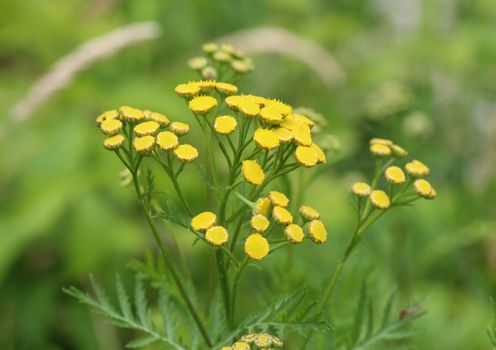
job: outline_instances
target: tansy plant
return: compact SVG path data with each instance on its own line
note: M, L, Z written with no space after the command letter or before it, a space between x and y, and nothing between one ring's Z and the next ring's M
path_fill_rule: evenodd
M137 274L134 308L121 281L117 280L118 309L111 305L103 290L93 281L96 299L72 287L65 291L108 316L118 326L134 329L144 335L128 343L131 348L160 343L172 349L221 349L226 350L271 349L282 347L286 332L296 331L302 334L300 348L305 348L315 331L328 331L330 327L324 316L327 304L347 260L368 228L392 207L410 204L422 197L435 198L435 190L423 177L429 173L427 166L416 160L407 163L403 169L393 165L408 153L388 139L371 139L370 151L377 160L373 182L353 184L352 193L356 200L357 222L349 243L317 303L306 303L306 288L300 288L271 302L260 312L243 319L237 314L238 290L247 266L256 266L260 260L270 259L284 248L310 242L320 254L324 253L328 232L317 210L304 203L295 202L280 188L291 172L302 172L326 163L328 153L314 141L317 119L296 112L291 105L276 99L243 93L232 82L244 73L241 62L251 67L251 61L230 45L205 44L206 57L191 59L189 64L203 75L206 68L215 69L217 80L190 81L176 86L175 92L184 102L198 124L193 126L160 113L124 106L102 113L95 121L104 135L103 146L118 157L127 170L127 178L132 184L147 223L157 245L161 260L158 265L151 257L146 262L133 264ZM157 223L160 218L180 225L189 230L195 242L202 242L198 249L208 249L215 257L221 301L209 309L209 317L205 316L205 306L198 302L196 288L163 242ZM194 210L190 199L184 195L180 180L184 169L197 162L209 200L200 211ZM145 296L145 279L158 291L159 299L157 310L161 311L163 321L158 322L156 314L150 312ZM177 201L164 200L154 181L157 176L166 176L176 194ZM189 134L196 127L207 141L204 150ZM178 331L178 323L195 323L185 335ZM222 82L224 76L231 82ZM189 318L177 316L187 314Z

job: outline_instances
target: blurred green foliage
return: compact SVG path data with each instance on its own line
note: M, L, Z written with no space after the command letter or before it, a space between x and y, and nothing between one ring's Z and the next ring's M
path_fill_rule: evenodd
M341 300L357 299L365 277L375 298L383 302L397 288L397 308L405 308L425 298L426 315L416 324L424 331L412 340L418 349L488 349L489 343L485 331L491 320L490 296L496 294L496 98L496 44L494 30L496 3L491 0L454 1L404 0L333 1L317 0L224 1L36 0L1 0L0 5L0 193L0 349L121 349L125 335L117 332L62 293L61 287L76 284L86 286L89 272L110 283L131 257L141 257L152 244L132 192L118 186L120 166L103 148L93 120L100 111L126 104L160 111L179 119L188 118L181 100L175 97L172 87L195 76L186 68L186 59L199 53L201 43L239 30L265 25L282 27L316 42L330 52L344 69L348 79L342 84L329 89L302 63L280 55L254 55L256 70L245 82L251 91L314 109L328 119L328 132L338 136L342 146L341 161L304 194L309 204L320 209L332 235L324 254L305 247L275 261L262 262L271 268L252 272L242 287L243 301L257 290L255 304L260 304L275 291L286 291L305 281L318 296L326 272L333 268L351 228L353 213L347 192L349 184L373 167L367 154L367 140L374 135L391 138L432 168L432 180L440 194L437 200L392 212L368 233L360 251L353 256L331 304L331 320L352 323L354 308ZM85 41L122 25L143 20L158 21L164 30L160 39L135 45L89 67L24 122L12 122L10 109L55 61ZM192 247L190 237L176 227L163 227L163 231L174 235L186 248L186 260L198 285L208 284L204 268L213 264L209 249ZM201 208L201 198L191 174L186 194ZM254 304L239 305L241 313L254 309Z

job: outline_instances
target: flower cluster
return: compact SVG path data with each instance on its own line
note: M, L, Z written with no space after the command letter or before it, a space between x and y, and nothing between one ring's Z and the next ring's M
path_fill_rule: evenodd
M242 336L239 340L235 342L230 346L225 346L220 349L221 350L269 350L278 348L282 348L284 344L282 340L275 336L271 335L267 333L250 333Z
M242 52L230 44L218 44L213 42L204 44L203 47L204 56L193 57L188 60L188 66L199 73L202 79L218 79L220 74L225 73L227 69L232 71L236 74L244 74L253 71L254 67L253 61Z

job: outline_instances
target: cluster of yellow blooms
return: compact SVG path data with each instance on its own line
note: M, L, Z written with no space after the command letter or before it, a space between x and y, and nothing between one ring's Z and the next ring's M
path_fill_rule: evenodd
M199 72L200 76L204 79L217 79L220 72L226 70L227 67L236 73L242 74L250 72L254 69L253 61L242 52L230 44L205 43L202 48L205 55L191 58L188 61L188 66L192 69Z
M140 154L145 155L149 154L155 148L165 151L172 151L176 158L181 161L186 162L192 161L198 157L198 152L196 148L189 144L180 144L179 138L189 132L190 128L188 124L176 121L172 122L165 116L159 113L146 110L141 110L127 106L123 106L118 109L107 111L98 116L96 120L98 125L103 133L108 136L103 142L104 148L115 151L122 148L127 138L132 140L132 144L134 151ZM168 126L169 130L165 130Z
M429 174L430 170L425 164L418 160L414 160L404 165L404 170L397 166L388 166L384 171L384 177L386 181L390 186L405 185L403 192L407 189L409 185L413 183L413 187L416 193L421 197L429 199L433 199L437 196L437 192L429 182L422 178ZM352 187L352 192L359 197L368 197L372 205L378 209L388 209L391 205L391 201L390 197L385 191L372 188L369 184L362 182L357 182ZM407 151L392 142L391 140L379 138L370 139L370 150L373 155L379 158L392 156L396 158L401 158L407 156Z
M271 335L267 333L250 333L245 335L244 335L237 341L230 346L223 346L220 350L270 350L277 348L282 348L284 344L282 340L275 336Z

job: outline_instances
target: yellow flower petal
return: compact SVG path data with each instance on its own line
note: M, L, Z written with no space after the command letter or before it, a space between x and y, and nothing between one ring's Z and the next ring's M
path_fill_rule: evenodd
M193 161L194 160L198 157L198 152L196 148L191 145L187 144L183 144L178 146L178 147L174 149L174 153L177 158L182 161L189 162Z
M301 123L297 128L293 129L294 141L295 139L296 143L302 146L309 146L312 144L312 140L310 128L305 124Z
M270 248L269 243L266 238L259 234L254 233L247 237L244 248L246 254L252 259L256 260L260 260L267 256ZM249 346L247 343L248 348L249 350ZM234 346L236 343L233 346L234 349ZM241 349L243 348L238 348Z
M274 219L277 223L287 225L292 223L293 221L293 217L289 211L285 208L280 206L275 206L272 211L272 215Z
M371 202L373 206L379 209L386 209L390 207L390 200L388 196L384 191L380 190L376 190L372 191L369 197Z
M147 121L139 124L135 126L134 131L137 136L144 136L151 135L155 134L160 127L160 123L153 121Z
M292 114L293 118L294 118L299 121L307 125L310 129L314 127L315 123L309 118L303 115L299 114Z
M356 196L361 197L366 197L370 195L371 191L372 191L370 186L366 183L362 182L359 182L352 185L352 191Z
M282 122L284 117L283 116L277 108L271 107L265 107L260 110L260 117L263 121L268 122L268 123L277 125Z
M250 221L251 226L256 232L261 233L266 231L270 224L270 221L264 215L258 214L252 217Z
M200 88L197 84L191 83L186 83L184 84L180 84L176 86L175 91L179 96L186 98L191 98L195 96L199 93L201 89Z
M107 119L100 124L100 128L104 134L111 136L116 134L121 131L123 125L121 121L117 119Z
M169 131L165 131L161 132L157 135L156 142L160 148L161 149L165 151L173 150L174 149L178 146L179 142L178 137L173 133Z
M396 166L389 166L385 171L385 177L388 183L393 184L401 184L405 182L406 178L404 173L402 169Z
M114 109L115 110L111 110L104 112L97 117L96 120L97 125L100 126L103 121L110 119L115 119L119 118L119 113L118 111Z
M235 130L237 126L237 122L235 118L231 116L227 115L225 116L219 116L215 118L214 127L217 133L224 135L228 135L235 131Z
M254 134L253 139L257 145L263 149L267 150L271 150L278 147L280 143L277 134L273 131L272 130L260 128L256 130Z
M215 246L219 246L225 244L228 240L228 233L226 229L224 227L220 226L214 226L209 228L208 228L205 235L205 239L211 244Z
M205 231L210 228L215 224L216 219L216 215L210 211L206 211L199 214L192 218L191 223L192 228L197 231Z
M216 90L222 94L229 95L233 95L237 93L238 92L238 88L235 85L223 82L217 82L215 86Z
M190 130L190 126L186 123L175 121L174 121L169 126L173 133L174 133L179 136L181 136L187 134Z
M258 199L255 205L255 208L254 213L256 214L260 214L264 216L268 216L271 204L270 199L265 197L263 197Z
M153 147L155 143L155 138L152 136L144 136L142 137L136 137L133 142L134 148L136 152L144 154L149 152Z
M118 109L121 115L124 120L132 122L136 122L141 120L144 119L144 115L142 111L138 109L127 106L122 106Z
M103 143L104 147L109 150L114 150L120 148L123 144L125 140L124 136L120 135L115 135L105 139Z
M415 191L419 194L419 196L426 198L430 198L433 188L432 186L427 180L423 179L419 179L414 182L414 187Z
M327 239L327 231L323 223L319 220L312 220L308 225L308 231L311 239L316 243L324 243Z
M294 224L290 224L285 228L284 232L289 241L293 243L298 243L302 242L304 238L304 234L302 228L298 225Z
M386 145L375 143L377 144L372 144L370 147L370 152L375 156L379 157L383 157L390 156L392 152L390 147Z
M256 160L244 160L242 163L242 171L244 178L248 183L256 185L260 185L264 180L265 176L263 172L263 170L257 162Z
M289 203L289 200L285 194L277 191L270 191L269 194L269 198L271 202L272 205L275 206L287 207Z
M318 163L326 163L326 156L324 152L319 146L314 143L312 143L309 147L315 151L317 155L317 157Z
M292 131L286 128L279 128L273 130L279 139L280 143L287 143L293 140L293 135Z
M202 115L206 114L212 110L216 107L218 103L216 99L214 97L208 96L198 96L190 100L188 106L190 110L197 114L202 114Z
M312 167L316 165L318 161L318 156L316 151L310 147L298 146L296 149L295 154L296 160L301 164L306 167Z
M160 126L165 126L169 125L170 122L168 118L164 115L160 113L155 112L151 112L147 117L147 118L160 124Z
M408 163L405 165L405 169L408 174L413 177L423 177L429 174L430 170L425 164L417 160L413 160L413 161Z
M309 206L301 205L299 209L299 212L302 217L306 220L316 220L320 218L320 215L318 211Z

